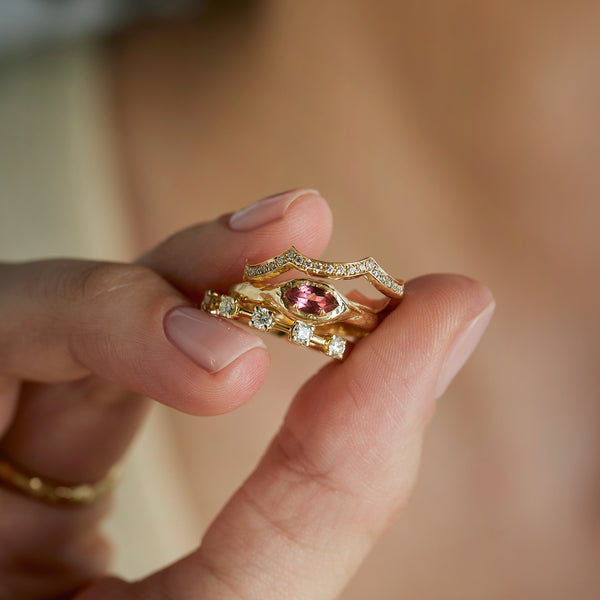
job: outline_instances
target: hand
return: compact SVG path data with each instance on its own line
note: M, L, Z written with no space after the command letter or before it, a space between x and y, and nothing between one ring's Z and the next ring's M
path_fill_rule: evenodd
M105 576L108 555L97 528L108 507L107 497L88 507L52 507L0 488L0 598L159 599L221 598L226 599L334 598L402 505L407 501L416 474L423 430L433 412L435 401L471 352L491 316L493 300L486 287L461 276L428 276L408 283L404 300L371 335L359 342L345 362L328 364L302 387L261 463L214 521L197 551L145 580L131 584ZM213 415L229 411L249 400L267 376L269 360L261 340L249 331L194 309L206 288L225 290L239 278L244 259L261 260L293 244L307 254L319 255L328 240L332 220L326 203L315 193L292 194L264 202L235 219L225 217L178 233L132 265L64 260L0 266L0 431L2 451L14 464L52 480L74 483L99 480L122 455L141 421L150 398L191 414Z

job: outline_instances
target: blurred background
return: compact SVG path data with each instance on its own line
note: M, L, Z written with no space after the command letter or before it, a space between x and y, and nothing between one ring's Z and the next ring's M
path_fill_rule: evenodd
M592 1L346 0L277 0L192 2L92 0L23 0L0 3L0 258L18 260L63 255L128 261L176 230L237 209L261 197L292 187L317 187L331 203L335 230L326 258L349 261L373 254L387 270L408 278L429 272L461 272L486 282L497 298L497 314L479 349L442 400L426 438L421 474L409 508L379 544L343 595L343 599L532 599L597 598L600 593L600 436L598 278L600 271L600 4ZM140 577L193 548L218 509L255 465L298 386L324 361L321 357L267 337L273 352L270 380L253 401L231 415L203 420L156 408L136 445L108 531L116 546L115 571L126 577Z

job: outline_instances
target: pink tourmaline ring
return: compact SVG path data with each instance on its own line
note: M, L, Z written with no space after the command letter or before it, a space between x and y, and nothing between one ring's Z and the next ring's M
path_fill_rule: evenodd
M273 259L256 265L245 265L244 282L232 286L227 295L208 290L205 295L200 308L214 315L232 319L244 319L251 327L284 335L294 343L314 348L336 359L343 359L357 339L366 335L378 325L382 318L382 312L392 298L402 298L404 282L389 276L370 258L352 263L330 263L310 260L292 248ZM323 279L348 279L364 276L388 297L378 302L374 302L356 292L349 299ZM271 284L266 281L293 268L317 276L321 279L296 279L277 284Z

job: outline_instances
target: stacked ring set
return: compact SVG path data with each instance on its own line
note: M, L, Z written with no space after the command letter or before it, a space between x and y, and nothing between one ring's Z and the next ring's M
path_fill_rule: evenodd
M221 294L211 290L206 291L201 306L203 310L213 315L229 319L238 319L257 329L282 335L295 344L314 348L335 359L341 360L346 357L355 342L373 330L382 319L382 312L391 300L403 298L404 282L387 274L372 257L349 263L326 262L310 259L293 247L273 258L257 264L245 264L244 281L231 287L228 294ZM364 277L386 297L376 303L355 292L345 296L327 281L354 279ZM279 284L268 281L292 269L305 273L308 277L293 279Z

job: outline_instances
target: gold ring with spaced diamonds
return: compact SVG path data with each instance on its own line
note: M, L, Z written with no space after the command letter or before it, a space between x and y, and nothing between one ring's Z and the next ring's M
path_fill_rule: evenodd
M240 320L257 329L274 333L281 336L285 335L291 341L297 344L313 348L335 359L342 360L352 348L352 342L344 338L340 334L346 331L343 323L339 323L337 334L330 329L317 331L314 323L292 318L271 305L266 305L251 299L216 292L208 289L205 294L201 306L202 310L216 316Z

